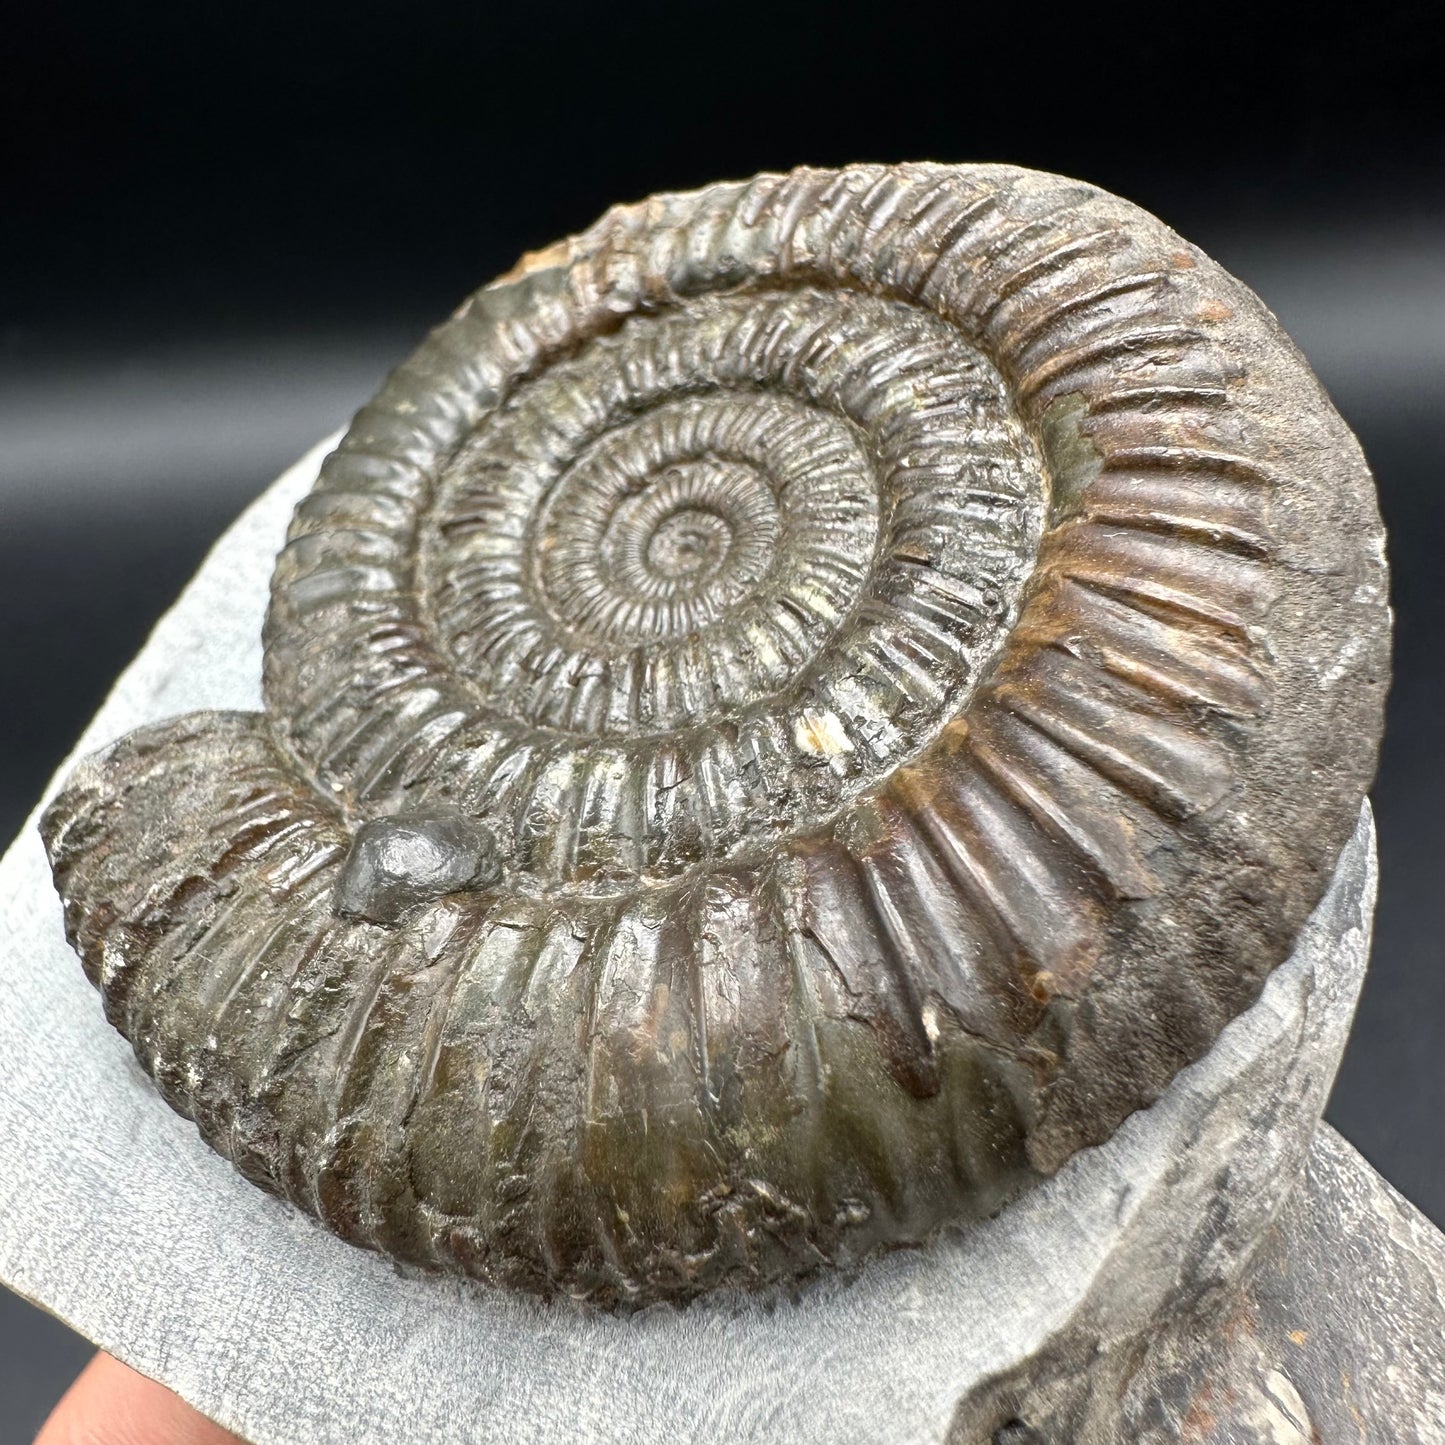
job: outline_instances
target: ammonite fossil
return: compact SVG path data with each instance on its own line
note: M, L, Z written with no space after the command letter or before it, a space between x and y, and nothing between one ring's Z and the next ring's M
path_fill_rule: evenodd
M478 292L393 375L325 463L278 561L265 637L265 714L199 713L135 732L80 766L42 824L72 939L109 1012L164 1095L248 1178L308 1210L338 1234L408 1262L612 1304L793 1279L988 1213L1151 1101L1255 995L1323 890L1374 769L1389 639L1381 528L1361 452L1292 346L1253 295L1152 217L1085 184L1006 167L918 165L775 174L623 207Z

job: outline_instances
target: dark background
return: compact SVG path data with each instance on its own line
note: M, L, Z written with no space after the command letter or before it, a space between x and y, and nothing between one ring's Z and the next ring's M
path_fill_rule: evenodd
M1434 5L1376 5L1333 16L1317 8L1077 5L1068 20L1022 6L485 5L31 4L6 18L0 60L0 837L13 832L113 678L225 524L300 450L344 421L428 327L520 253L585 225L610 202L765 169L866 159L1006 160L1083 176L1152 209L1258 289L1302 346L1372 457L1391 534L1398 622L1395 688L1376 798L1384 863L1375 962L1329 1117L1425 1212L1445 1223L1445 959L1445 776L1440 639L1445 628L1445 115L1440 14ZM0 1442L26 1441L88 1352L82 1342L0 1290Z

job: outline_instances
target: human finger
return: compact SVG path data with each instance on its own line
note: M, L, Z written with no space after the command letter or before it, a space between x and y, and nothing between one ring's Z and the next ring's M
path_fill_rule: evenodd
M236 1437L202 1416L174 1393L101 1352L85 1368L51 1414L34 1445L240 1445Z

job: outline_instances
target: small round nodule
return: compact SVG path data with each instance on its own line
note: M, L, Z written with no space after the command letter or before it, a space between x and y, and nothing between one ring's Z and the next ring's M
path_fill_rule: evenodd
M198 714L143 729L80 767L42 825L76 947L146 1069L242 1171L351 1239L406 1261L540 1293L622 1305L783 1283L989 1216L1158 1095L1255 997L1321 896L1373 772L1388 664L1387 574L1372 481L1356 442L1258 298L1156 219L1090 185L1013 167L908 164L771 174L622 207L477 292L395 371L325 462L276 562L265 632L264 714Z
M388 817L370 820L359 827L335 883L333 906L336 915L382 924L394 923L413 907L455 892L480 890L497 883L502 873L495 836L484 825L462 817Z

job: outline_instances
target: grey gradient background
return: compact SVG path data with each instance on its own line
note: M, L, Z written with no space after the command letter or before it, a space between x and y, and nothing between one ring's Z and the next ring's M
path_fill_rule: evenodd
M1436 1220L1445 1224L1445 688L1445 111L1439 15L1428 5L1381 6L1355 23L1300 32L1287 12L1215 6L1195 24L1185 11L1113 6L1048 27L1036 16L943 6L701 8L659 4L474 7L84 5L61 1L11 20L0 55L0 835L9 838L117 672L222 529L279 470L354 411L435 320L520 253L586 224L609 202L763 169L861 159L1004 159L1086 177L1151 208L1258 290L1307 354L1374 464L1391 541L1398 637L1389 729L1376 791L1383 872L1374 964L1329 1116L1382 1172ZM0 1445L27 1441L90 1351L59 1324L0 1291Z

